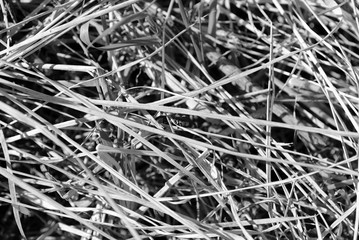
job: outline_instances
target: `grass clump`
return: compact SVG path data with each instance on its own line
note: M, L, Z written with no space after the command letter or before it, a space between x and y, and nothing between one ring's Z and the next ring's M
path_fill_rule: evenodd
M263 1L144 1L139 0L117 1L56 1L0 2L3 18L1 32L0 111L1 174L0 199L2 213L0 235L7 239L288 239L357 239L359 226L357 197L359 118L358 77L358 29L357 8L352 1Z

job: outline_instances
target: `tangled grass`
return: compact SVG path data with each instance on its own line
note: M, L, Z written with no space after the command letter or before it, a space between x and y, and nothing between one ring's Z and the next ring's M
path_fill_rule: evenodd
M5 239L292 239L357 239L359 226L358 186L359 92L358 69L359 63L358 48L359 26L358 11L355 1L286 1L246 0L158 1L130 0L124 1L34 0L30 1L0 1L2 12L0 59L0 141L2 150L0 156L0 208L1 214L0 235Z

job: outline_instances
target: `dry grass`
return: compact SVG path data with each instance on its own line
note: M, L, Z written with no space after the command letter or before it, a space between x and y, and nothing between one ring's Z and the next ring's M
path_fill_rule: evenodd
M2 151L0 155L0 209L1 213L0 236L7 239L191 239L357 239L359 226L358 186L359 92L358 76L359 58L358 52L359 22L355 1L257 1L212 0L194 1L171 0L154 2L139 0L117 1L0 1L2 12L0 60L0 141Z

